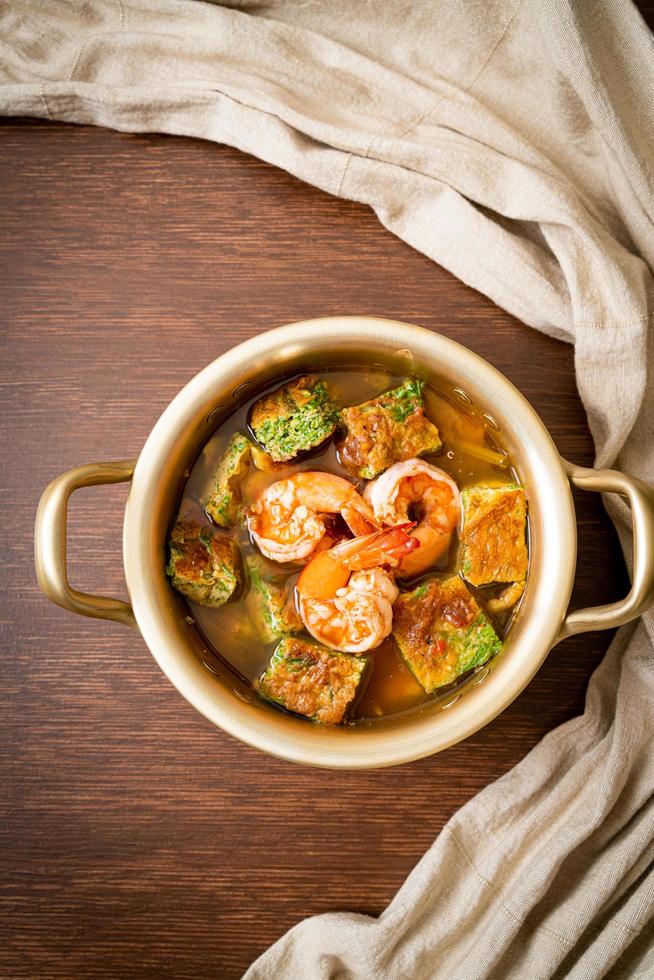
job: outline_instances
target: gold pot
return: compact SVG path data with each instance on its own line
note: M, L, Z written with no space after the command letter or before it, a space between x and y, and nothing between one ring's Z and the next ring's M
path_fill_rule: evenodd
M369 317L335 317L297 323L264 333L228 351L194 377L168 406L150 434L138 460L89 464L57 477L43 493L36 518L35 552L38 580L45 594L56 604L83 615L115 620L138 629L159 665L182 695L211 721L247 744L294 762L344 769L374 768L408 762L447 748L489 723L523 690L557 641L576 633L619 626L639 616L654 600L654 491L642 482L618 472L577 467L561 458L540 418L514 386L485 360L453 341L418 326ZM485 669L471 677L455 696L396 719L385 719L348 728L320 726L275 711L258 700L249 687L209 657L199 634L186 620L186 610L170 586L164 571L166 539L189 467L215 427L241 401L281 375L333 365L386 363L397 371L444 378L467 392L475 404L495 418L528 495L530 520L530 570L526 592L502 653ZM634 560L631 591L625 599L609 605L567 612L576 565L576 527L570 482L583 489L615 492L629 497L633 514ZM124 518L123 561L130 602L82 593L70 588L66 572L66 513L68 496L77 488L132 480Z

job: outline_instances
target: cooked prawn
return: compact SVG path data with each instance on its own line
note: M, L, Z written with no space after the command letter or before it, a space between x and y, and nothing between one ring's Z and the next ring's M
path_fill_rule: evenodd
M354 535L367 535L379 526L370 507L347 479L328 473L319 471L303 471L269 485L257 498L248 515L248 526L253 539L266 557L278 562L299 561L311 555L327 531L320 514L341 514Z
M393 465L365 488L364 497L372 507L378 520L387 525L399 525L408 521L411 508L415 509L420 518L411 535L420 542L420 549L403 560L398 570L400 575L411 576L424 572L449 548L450 542L459 520L461 507L459 490L454 482L445 472L416 457Z
M318 553L301 572L297 584L298 604L302 621L313 637L332 649L358 654L364 653L380 645L392 630L392 605L398 595L398 590L388 569L396 568L408 554L420 546L418 540L407 532L413 525L409 523L402 527L395 527L342 542L329 550Z

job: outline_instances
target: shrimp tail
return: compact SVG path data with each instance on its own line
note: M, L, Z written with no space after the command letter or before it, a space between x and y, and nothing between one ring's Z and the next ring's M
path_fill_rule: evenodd
M393 568L397 567L404 557L420 546L420 542L409 533L415 525L412 521L373 533L363 537L344 542L330 553L351 571L387 566Z
M317 553L301 572L297 585L298 594L304 598L324 601L332 598L338 589L346 586L352 571L385 567L396 568L404 557L420 546L419 542L408 533L415 525L410 522L364 536L346 540L330 550Z
M377 520L371 507L361 498L359 499L354 499L343 505L341 509L341 514L349 529L355 537L364 536L379 529L381 525Z

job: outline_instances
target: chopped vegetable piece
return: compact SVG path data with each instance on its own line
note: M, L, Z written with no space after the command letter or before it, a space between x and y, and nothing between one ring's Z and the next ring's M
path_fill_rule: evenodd
M461 575L475 587L495 582L524 582L527 574L528 558L525 535L526 523L526 502L524 490L514 484L497 487L479 486L467 488L462 492L463 514L463 525L461 535Z
M430 578L412 591L401 595L394 605L393 634L403 658L418 681L428 694L441 687L453 683L459 676L484 663L501 650L502 644L489 621L464 583L457 575L446 579Z
M274 472L278 467L273 460L271 456L255 443L251 441L251 458L256 468L262 471L269 472Z
M316 448L334 433L339 419L338 412L331 400L326 384L312 376L304 376L287 384L256 402L252 410L250 425L255 436L275 463L293 459L298 453Z
M426 414L438 427L443 441L451 448L456 445L462 440L483 446L485 440L486 429L483 419L473 414L460 404L456 407L440 395L428 388L424 394L424 405Z
M437 451L442 445L436 426L425 417L422 406L423 381L411 378L398 387L389 391L370 401L343 410L341 414L346 431L346 435L340 447L341 458L344 465L360 478L369 480L374 478L395 462L407 460L425 453Z
M524 591L526 582L515 582L506 586L498 597L488 600L486 604L487 609L493 614L496 615L509 610L515 605L521 597Z
M465 440L461 440L457 443L453 444L454 448L460 452L489 463L500 468L506 468L508 465L508 457L485 446L479 445L473 442L469 442Z
M303 625L295 606L293 598L283 585L285 576L268 571L264 562L257 555L250 555L246 561L251 585L250 595L254 603L254 614L263 642L272 642L275 638L302 631Z
M195 521L179 520L173 529L169 542L169 561L166 571L174 588L192 601L204 606L221 606L236 592L240 583L239 556L236 544L224 533Z
M487 429L482 419L461 407L455 407L442 397L429 390L424 395L425 409L426 415L436 423L443 439L449 449L460 452L502 468L508 467L508 456L489 448L486 444Z
M280 705L290 711L327 724L339 724L343 719L347 709L354 699L368 664L366 659L330 650L318 644L300 638L286 637L280 641L265 672L259 682L259 692L263 697Z

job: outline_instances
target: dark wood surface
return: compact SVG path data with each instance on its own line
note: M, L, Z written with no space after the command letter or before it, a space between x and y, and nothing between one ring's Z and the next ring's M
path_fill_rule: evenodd
M580 463L592 463L592 443L575 387L572 349L530 330L385 231L368 209L328 197L281 172L228 148L164 136L129 136L101 130L27 121L0 124L0 236L3 544L2 657L3 778L1 976L234 978L284 930L307 915L337 908L379 914L455 809L518 762L546 732L582 711L587 680L611 640L605 633L578 637L556 647L529 688L488 728L447 752L404 767L362 774L316 771L268 758L214 729L173 690L138 637L118 625L77 618L51 605L39 593L32 565L32 524L40 491L55 474L82 462L135 456L167 402L201 367L236 343L278 323L327 314L366 313L404 319L443 332L482 354L515 382L540 413L562 453ZM81 492L72 501L69 537L73 583L90 590L121 595L120 540L124 486ZM597 496L577 496L581 555L573 604L592 604L615 598L626 590L626 578L615 535Z

